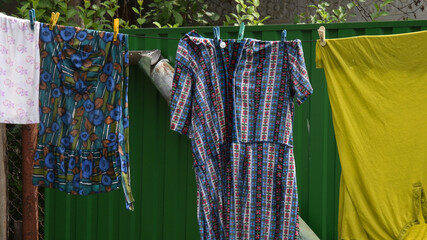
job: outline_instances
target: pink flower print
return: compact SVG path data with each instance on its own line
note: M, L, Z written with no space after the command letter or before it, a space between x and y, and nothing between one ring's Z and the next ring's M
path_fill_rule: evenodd
M28 114L26 111L21 108L20 108L16 110L16 112L19 117L19 118L23 118L27 116Z
M7 65L10 65L8 66L12 67L14 63L12 59L9 57L5 60L5 61Z
M15 85L14 84L10 79L5 79L4 81L4 85L5 85L10 88L11 88Z
M36 71L40 71L40 62L35 62L34 64L34 68Z
M14 45L15 43L15 39L13 39L10 35L9 37L8 35L7 40L8 45Z
M8 54L9 50L4 46L0 44L0 54Z
M21 96L28 96L28 91L25 91L25 90L21 88L17 88L16 91L17 94Z
M28 25L25 23L21 23L23 24L19 24L18 27L20 30L25 31L28 29Z
M0 66L0 76L4 75L5 77L6 73L6 70L3 70Z
M23 68L22 66L18 66L16 69L16 72L20 74L20 75L24 75L28 74L28 70Z
M27 105L32 107L33 105L34 107L34 101L31 99L27 99L26 104L27 102Z
M28 77L26 81L27 84L33 86L34 84L34 79L32 77Z
M0 29L5 32L8 32L8 29L6 23L5 22L0 25Z
M8 108L14 108L14 103L13 103L9 100L4 100L3 103L4 106Z
M25 60L26 60L26 62L30 64L34 64L34 57L32 56L27 56Z
M20 44L20 46L19 44L17 48L18 52L23 53L27 52L27 47L26 47L22 44Z
M5 96L5 92L1 90L0 91L0 96L4 97Z
M2 119L5 115L5 113L4 112L0 112L0 116Z
M30 32L30 34L29 32L26 36L26 40L31 41L33 41L34 37L34 34Z

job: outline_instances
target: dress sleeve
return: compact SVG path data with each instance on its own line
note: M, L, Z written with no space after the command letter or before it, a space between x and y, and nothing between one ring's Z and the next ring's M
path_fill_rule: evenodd
M177 54L175 65L175 71L173 79L172 87L171 106L171 113L170 126L171 130L175 131L186 136L191 137L191 125L193 94L193 76L189 60L190 58L186 42L186 39L182 39L179 44Z
M288 50L289 64L290 78L289 78L291 89L292 96L296 98L298 104L302 104L313 92L312 86L309 81L305 63L302 45L300 40L294 40L289 46Z

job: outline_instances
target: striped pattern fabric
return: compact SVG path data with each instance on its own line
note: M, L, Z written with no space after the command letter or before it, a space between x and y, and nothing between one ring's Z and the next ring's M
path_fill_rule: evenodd
M171 129L187 136L191 139L197 185L198 220L201 239L299 239L298 216L298 202L295 164L292 141L292 130L294 106L293 99L301 104L312 92L306 70L300 41L261 41L253 39L244 39L240 42L233 40L225 40L226 48L221 48L218 42L201 36L193 31L180 40L177 52L171 104Z

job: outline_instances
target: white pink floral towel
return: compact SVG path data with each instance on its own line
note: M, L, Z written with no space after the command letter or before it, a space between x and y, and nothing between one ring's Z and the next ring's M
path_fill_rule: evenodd
M39 122L39 111L38 107L39 91L40 65L40 53L38 43L40 26L39 22L35 22L33 31L30 26L31 21L12 17L0 13L0 123L29 124Z

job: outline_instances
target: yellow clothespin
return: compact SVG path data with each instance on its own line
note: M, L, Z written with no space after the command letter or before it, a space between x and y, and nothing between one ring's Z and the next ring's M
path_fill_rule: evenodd
M320 29L319 27L318 32L320 40L320 44L322 47L326 45L326 36L325 38L326 31L324 26L320 26Z
M51 14L51 16L49 28L50 30L54 30L53 29L57 22L59 18L60 13L58 12L54 13L53 11Z
M119 32L119 20L120 19L116 18L114 20L113 31L114 29L113 41L117 41L117 36Z

